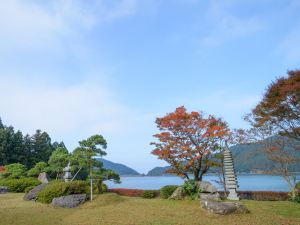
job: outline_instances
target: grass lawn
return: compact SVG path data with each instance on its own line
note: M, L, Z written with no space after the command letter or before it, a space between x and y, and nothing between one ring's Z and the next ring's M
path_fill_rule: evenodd
M251 201L243 201L246 206L250 209L251 213L242 215L237 214L224 216L210 214L200 208L198 201L177 201L157 199L146 199L134 197L129 197L119 196L115 194L106 194L97 196L93 202L88 202L75 209L71 209L55 208L49 205L23 200L23 194L2 194L0 197L0 225L86 225L96 225L100 224L111 225L119 224L124 225L130 224L134 225L143 224L156 225L175 224L190 225L194 224L213 225L225 224L232 225L260 225L286 225L291 224L296 225L300 225L300 204L276 201L275 202Z

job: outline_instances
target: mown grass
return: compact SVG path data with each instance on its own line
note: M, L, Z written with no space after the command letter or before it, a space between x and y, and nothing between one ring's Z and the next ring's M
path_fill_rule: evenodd
M23 200L23 194L4 194L0 196L0 224L7 225L96 225L100 224L111 225L137 225L141 224L162 225L176 224L187 225L217 225L221 224L230 225L260 225L300 225L300 204L297 204L285 201L242 201L250 209L251 213L240 215L237 214L225 216L211 214L201 209L198 201L177 201L158 199L145 199L137 197L129 197L119 196L115 194L106 194L97 196L93 202L88 202L74 209L55 208L50 205Z

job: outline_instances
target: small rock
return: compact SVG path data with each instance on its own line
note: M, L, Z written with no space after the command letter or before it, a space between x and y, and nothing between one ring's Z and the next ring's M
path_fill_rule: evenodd
M8 188L4 186L0 186L0 194L4 194L8 192Z
M183 200L184 198L184 194L183 187L178 187L169 198L169 199L178 200Z
M87 195L85 194L76 194L72 195L64 196L56 198L55 197L52 201L52 205L54 206L57 206L65 208L73 208L85 202L87 197Z
M199 193L199 197L200 201L211 200L220 200L220 196L218 192L214 193Z
M35 187L27 193L25 194L24 199L25 200L34 200L36 199L39 192L44 189L47 185L46 183L42 184L41 184Z
M224 202L205 200L207 201L201 201L201 206L202 208L207 210L210 212L217 214L225 215L233 213L249 213L249 211L243 204L234 202Z
M216 187L209 182L207 181L200 181L198 182L197 183L198 187L200 188L200 192L203 193L216 193L218 191Z
M50 178L47 173L44 172L39 174L38 179L42 184L46 184L49 183L50 179Z

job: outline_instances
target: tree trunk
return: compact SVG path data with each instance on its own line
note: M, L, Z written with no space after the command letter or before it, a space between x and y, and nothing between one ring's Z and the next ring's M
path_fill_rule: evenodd
M197 181L202 181L202 176L199 176L199 170L195 170L194 173L194 180Z

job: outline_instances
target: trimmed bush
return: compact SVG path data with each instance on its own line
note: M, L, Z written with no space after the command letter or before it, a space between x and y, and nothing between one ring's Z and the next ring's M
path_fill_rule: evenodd
M8 179L0 179L0 186L4 186L8 187L9 192L25 192L25 189L29 187L33 187L38 185L41 183L35 178L28 178L12 179L6 178Z
M104 182L102 185L102 189L103 193L106 193L108 191L108 187Z
M163 187L160 190L160 197L164 199L168 199L178 187L177 185L167 185Z
M26 173L26 167L22 164L18 163L15 163L11 164L4 166L5 170L2 174L1 172L1 176L4 178L16 179L25 177Z
M195 181L196 180L186 180L183 185L183 191L185 195L186 196L190 198L191 199L196 199L200 190L199 187Z
M151 199L156 197L156 191L150 190L145 190L142 195L143 198Z
M86 182L82 181L75 181L64 183L66 182L58 181L53 181L55 182L50 182L43 190L38 193L37 199L39 202L46 203L51 203L53 198L70 195L73 194L80 194L87 193L89 188Z

